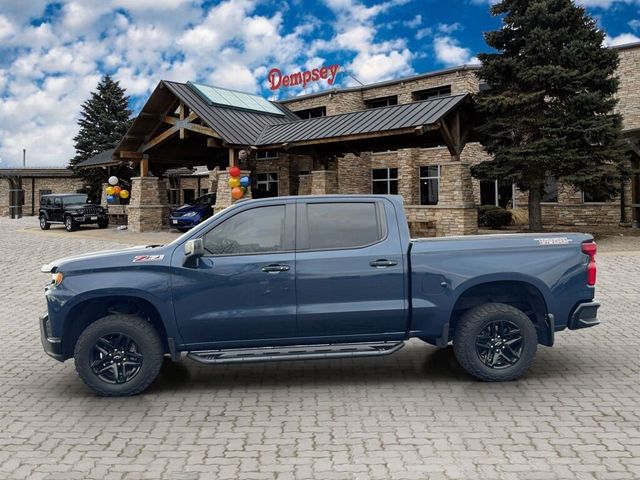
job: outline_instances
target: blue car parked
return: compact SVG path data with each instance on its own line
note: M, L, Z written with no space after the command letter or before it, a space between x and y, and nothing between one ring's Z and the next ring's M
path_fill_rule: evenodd
M172 211L169 217L169 225L182 233L197 225L213 215L213 207L216 201L216 193L210 193L201 196L196 199L190 204L186 204Z

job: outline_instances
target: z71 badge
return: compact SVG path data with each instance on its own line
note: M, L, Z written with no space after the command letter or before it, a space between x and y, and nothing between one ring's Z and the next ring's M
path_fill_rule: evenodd
M139 256L135 256L133 260L133 263L149 262L153 262L160 261L164 258L164 255L141 255Z
M568 244L572 242L572 239L570 239L566 237L551 237L549 238L537 238L534 240L538 241L539 245L543 246L552 245L564 245Z

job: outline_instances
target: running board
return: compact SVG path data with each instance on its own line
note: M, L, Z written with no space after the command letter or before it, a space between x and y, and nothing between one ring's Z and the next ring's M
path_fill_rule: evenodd
M268 347L237 349L213 350L188 352L187 357L195 361L206 364L222 364L256 362L268 362L290 360L325 359L357 357L384 356L397 352L406 344L402 341L398 342L381 342L305 345L300 345L276 347Z

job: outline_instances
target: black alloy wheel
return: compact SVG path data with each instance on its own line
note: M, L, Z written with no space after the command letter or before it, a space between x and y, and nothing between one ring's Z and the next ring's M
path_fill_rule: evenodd
M39 219L39 223L40 227L42 230L46 230L50 229L50 225L47 221L44 215L40 215Z
M65 228L68 232L72 232L76 230L77 230L78 226L77 222L69 215L65 217Z
M122 333L117 333L100 337L93 346L92 357L91 370L98 378L107 383L114 384L120 384L128 382L134 378L139 372L143 363L143 356L134 340Z
M537 331L532 321L524 312L513 306L500 303L486 303L471 309L464 313L455 326L453 338L454 353L461 366L469 373L480 380L493 382L514 380L521 377L533 363L538 343Z
M506 320L497 320L487 324L481 332L476 336L476 351L483 364L494 369L504 369L516 364L520 359L522 355L523 345L523 339L521 331L514 323Z

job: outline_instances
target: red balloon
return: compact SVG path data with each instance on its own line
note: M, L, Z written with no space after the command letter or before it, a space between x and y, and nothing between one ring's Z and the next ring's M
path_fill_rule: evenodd
M229 171L230 176L235 177L236 177L240 176L241 172L240 168L236 166L232 167L231 167Z

